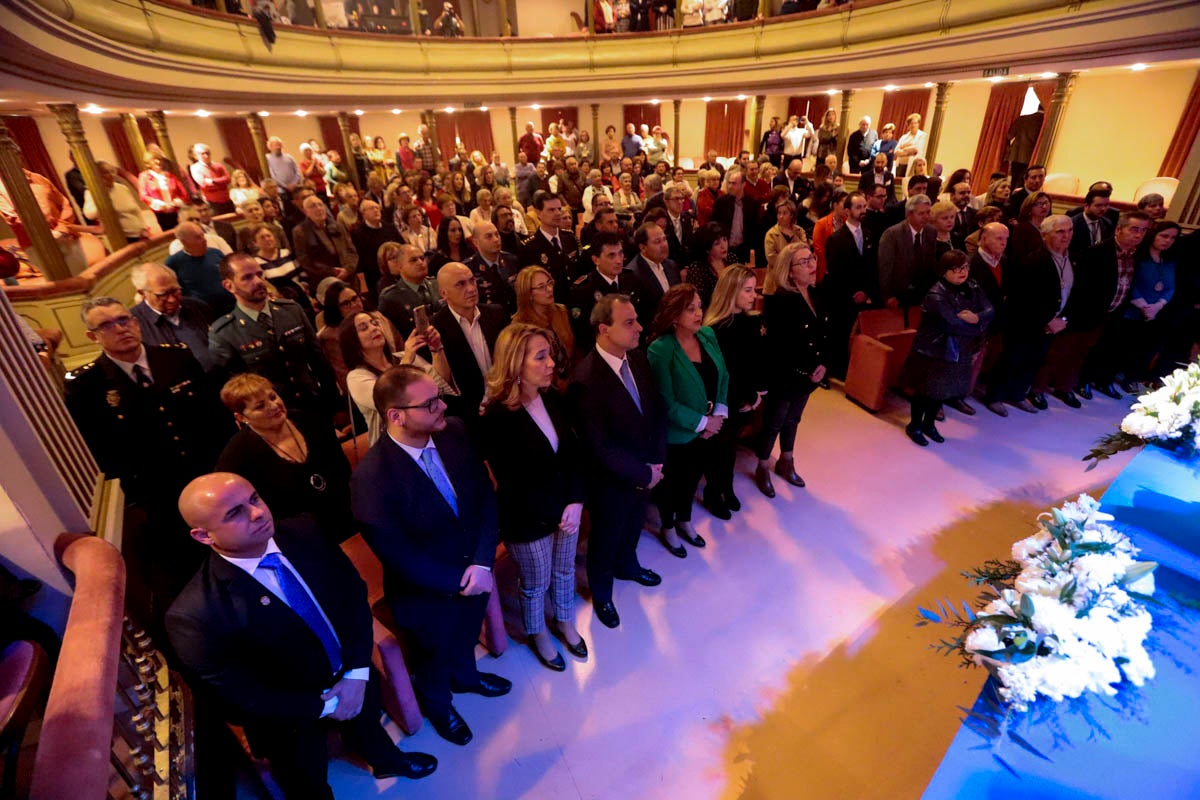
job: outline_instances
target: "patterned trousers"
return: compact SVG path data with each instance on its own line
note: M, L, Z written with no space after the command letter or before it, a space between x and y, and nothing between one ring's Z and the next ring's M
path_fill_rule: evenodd
M550 591L555 621L572 620L575 596L575 561L578 533L566 534L560 530L531 542L506 542L506 547L519 568L522 617L527 634L531 636L545 631L544 597Z

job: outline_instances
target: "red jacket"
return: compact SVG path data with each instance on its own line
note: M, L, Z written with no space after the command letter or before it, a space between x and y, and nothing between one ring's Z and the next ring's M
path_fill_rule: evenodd
M174 173L164 172L157 178L151 170L145 170L138 175L139 194L142 201L154 211L169 211L179 206L173 201L178 200L185 206L189 201L188 194Z

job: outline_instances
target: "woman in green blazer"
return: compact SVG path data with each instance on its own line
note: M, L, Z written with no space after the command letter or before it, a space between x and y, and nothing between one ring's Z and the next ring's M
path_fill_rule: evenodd
M711 440L720 430L728 415L727 405L728 373L715 335L711 329L702 327L703 312L699 295L692 285L684 283L672 287L663 296L652 324L652 342L648 349L648 357L668 411L668 446L662 481L656 486L652 497L659 508L662 521L662 542L669 552L681 559L686 556L681 540L695 547L705 547L705 540L691 526L693 500L701 477L712 457Z

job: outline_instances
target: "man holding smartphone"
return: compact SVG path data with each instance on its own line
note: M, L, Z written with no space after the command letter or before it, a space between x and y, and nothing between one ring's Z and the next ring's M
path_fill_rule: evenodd
M405 244L400 245L399 262L400 273L397 280L380 293L378 308L403 337L407 338L414 328L414 310L420 306L424 307L426 322L443 307L436 279L429 276L424 252L415 246Z

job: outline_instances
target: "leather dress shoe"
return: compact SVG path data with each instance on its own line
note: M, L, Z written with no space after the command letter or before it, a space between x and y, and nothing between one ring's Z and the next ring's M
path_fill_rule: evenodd
M562 632L551 626L552 633L560 640L571 654L579 658L584 659L588 658L588 648L585 640L581 636L578 642L574 645L568 642Z
M1124 396L1116 384L1111 382L1107 384L1099 384L1094 386L1095 390L1113 399L1120 399Z
M722 498L716 495L710 494L706 491L702 499L702 504L709 513L716 518L723 520L729 520L733 517L731 510Z
M702 548L706 546L706 542L702 536L696 532L689 522L681 522L676 525L676 531L681 539L696 548Z
M1008 413L1007 409L1002 402L998 401L985 404L987 409L1001 417L1007 417Z
M1093 394L1091 386L1085 382L1076 387L1075 392L1078 396L1086 400L1093 400Z
M661 584L662 580L660 576L651 569L642 567L639 571L627 576L615 576L619 579L633 581L643 586L652 587Z
M1081 408L1082 404L1074 392L1068 391L1064 392L1059 391L1054 392L1054 396L1068 407L1076 409Z
M602 624L611 629L618 627L620 623L620 617L614 605L610 601L593 607L596 617Z
M537 646L536 642L531 638L528 644L540 663L544 666L553 671L562 672L566 670L566 663L561 653L556 653L554 658L549 660L543 656Z
M724 495L725 505L733 512L741 511L742 505L739 498L731 491Z
M1028 394L1028 401L1036 410L1043 411L1048 409L1048 403L1044 394L1039 392Z
M946 402L946 405L958 412L971 417L977 413L976 409L972 406L963 398L956 398Z
M1027 400L1022 400L1015 402L1010 402L1009 404L1021 411L1031 414L1037 414L1037 409Z
M452 691L459 694L466 693L476 694L486 697L498 697L508 694L512 688L512 682L498 675L479 671L479 682L472 686L466 686L452 685Z
M394 758L388 758L382 763L370 765L375 779L380 780L395 777L402 777L415 780L425 777L436 770L438 763L434 756L419 752L404 752L397 750Z
M922 431L929 440L938 443L944 443L945 439L936 428L935 426L931 425Z
M781 477L790 484L799 488L804 488L806 484L802 477L795 472L794 465L794 458L791 456L785 456L781 455L777 461L775 467L775 473Z
M776 495L772 482L769 468L761 464L757 466L755 473L755 482L757 487L763 494L769 498L774 498Z
M905 431L906 434L913 442L922 447L927 447L929 443L921 431L910 426L906 426Z
M667 551L672 555L678 558L686 558L687 554L686 550L682 545L672 546L667 539L665 535L660 535L659 540Z
M454 744L462 746L470 742L474 735L465 721L457 711L451 706L443 717L429 717L430 721L436 732L444 739Z

